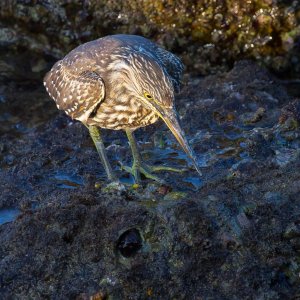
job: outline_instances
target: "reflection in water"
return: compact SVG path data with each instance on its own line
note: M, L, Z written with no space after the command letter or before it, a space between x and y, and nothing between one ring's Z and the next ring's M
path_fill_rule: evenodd
M0 209L0 225L10 222L14 221L16 218L20 213L19 209L13 208L2 208L4 209Z
M120 182L124 184L129 184L131 185L135 183L134 178L130 173L129 176L125 177L127 176L123 176L119 178Z
M83 185L84 184L83 180L80 176L76 175L70 175L58 172L54 176L55 181L57 181L57 185L59 188L66 189L74 189L79 187Z
M186 177L186 178L182 180L187 183L193 187L193 189L197 190L203 186L203 180L202 180L198 177Z

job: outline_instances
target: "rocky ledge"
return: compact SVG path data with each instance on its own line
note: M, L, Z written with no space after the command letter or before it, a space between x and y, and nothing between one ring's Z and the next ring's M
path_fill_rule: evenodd
M187 77L185 86L177 98L177 106L184 129L198 157L204 175L200 179L170 133L161 123L138 131L137 135L144 158L155 164L163 162L169 165L187 167L188 171L181 174L161 173L167 184L161 185L145 180L141 186L132 186L132 178L120 170L120 163L130 164L131 158L125 136L120 132L105 131L105 139L114 168L125 185L125 190L107 189L102 167L85 128L57 111L40 84L7 82L1 84L0 117L1 130L0 141L0 218L5 215L0 226L0 293L2 299L129 299L293 299L300 296L299 265L300 237L300 152L299 142L300 103L295 92L286 89L285 83L251 61L240 61L229 72L200 78Z

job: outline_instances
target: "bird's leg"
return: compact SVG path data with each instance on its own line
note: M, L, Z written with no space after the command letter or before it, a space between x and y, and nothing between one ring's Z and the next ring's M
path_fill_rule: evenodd
M108 177L109 180L112 181L116 181L116 178L114 174L110 164L107 157L104 144L103 143L101 136L100 131L96 126L87 126L89 130L90 135L96 147L97 151L99 155Z
M123 168L134 176L136 182L138 183L142 180L141 179L140 173L142 173L145 177L162 183L163 181L158 177L152 174L152 172L166 170L164 171L169 171L182 172L183 170L178 169L170 167L162 166L150 166L144 163L141 156L137 146L137 144L132 130L126 128L126 132L130 145L133 156L133 164L131 168L126 166L123 166Z
M140 173L144 174L146 177L152 179L156 181L161 181L158 177L152 174L151 175L151 171L143 162L140 153L138 149L137 143L133 134L133 131L130 129L126 129L126 133L128 138L132 153L133 157L133 164L131 168L129 167L124 166L124 169L133 175L137 184L138 183L142 180L141 179Z
M126 129L126 133L128 138L132 153L133 157L133 164L131 170L130 169L126 169L134 176L136 182L140 182L141 180L140 174L140 170L142 162L142 159L140 153L138 149L137 143L133 134L133 131L129 130L131 129Z

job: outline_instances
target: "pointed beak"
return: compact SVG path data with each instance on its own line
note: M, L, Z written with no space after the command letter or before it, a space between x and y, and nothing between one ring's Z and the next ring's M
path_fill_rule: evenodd
M178 118L176 113L173 108L172 110L170 110L166 113L159 113L160 116L166 124L173 134L183 149L190 158L192 161L195 168L201 177L202 173L197 162L196 157L193 151L189 145L185 137L185 135L179 123Z

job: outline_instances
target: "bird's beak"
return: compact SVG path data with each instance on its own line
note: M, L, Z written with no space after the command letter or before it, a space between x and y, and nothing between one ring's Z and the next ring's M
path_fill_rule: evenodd
M201 177L202 173L199 167L195 156L185 137L185 135L179 123L176 111L172 109L165 113L163 112L159 112L159 116L161 117L173 134L183 149L190 158L192 161L195 168Z

